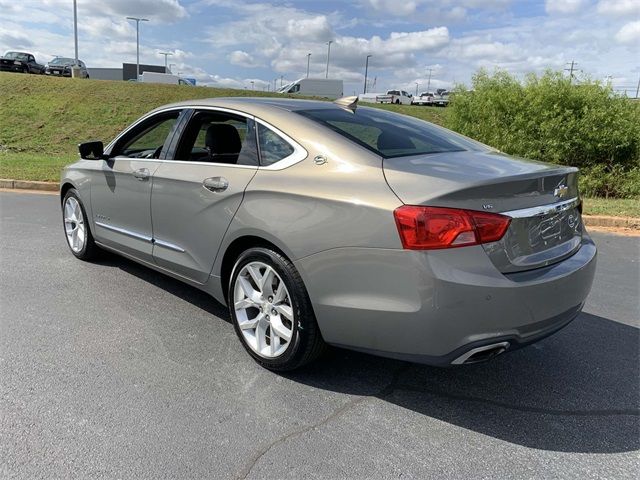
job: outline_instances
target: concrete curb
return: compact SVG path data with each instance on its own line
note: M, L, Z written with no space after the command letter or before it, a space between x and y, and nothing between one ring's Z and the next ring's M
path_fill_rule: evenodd
M13 189L29 190L50 191L59 191L59 183L57 182L28 181L22 180L4 179L0 179L0 188Z
M640 230L640 218L628 217L618 217L598 215L583 215L583 221L586 226L621 228L626 228Z
M601 227L624 228L640 230L640 218L628 217L618 217L598 215L583 215L583 221L586 226ZM0 188L9 189L35 190L44 191L59 191L59 182L28 181L8 179L0 179Z

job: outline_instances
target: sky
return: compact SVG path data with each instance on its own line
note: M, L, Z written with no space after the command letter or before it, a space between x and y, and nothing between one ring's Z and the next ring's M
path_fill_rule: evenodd
M311 77L325 78L327 65L327 42L332 41L328 77L345 80L345 94L361 93L364 85L365 59L369 55L369 92L401 88L413 93L435 88L450 88L458 83L468 84L478 68L505 69L518 76L549 69L562 70L573 60L577 63L576 74L602 80L634 97L640 74L640 0L307 0L286 1L235 0L78 0L79 56L90 67L120 67L123 62L136 63L136 26L124 17L133 16L149 18L140 28L140 63L164 65L164 58L158 52L171 52L172 72L196 78L199 84L262 90L306 76L308 57ZM0 0L0 50L31 51L42 64L56 55L74 57L72 0Z

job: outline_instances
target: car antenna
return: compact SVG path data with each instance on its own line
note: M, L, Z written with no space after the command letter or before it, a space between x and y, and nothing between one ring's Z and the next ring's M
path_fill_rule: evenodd
M334 103L342 107L351 110L353 113L356 110L358 101L358 96L346 96L348 97L343 97L338 99L333 102Z

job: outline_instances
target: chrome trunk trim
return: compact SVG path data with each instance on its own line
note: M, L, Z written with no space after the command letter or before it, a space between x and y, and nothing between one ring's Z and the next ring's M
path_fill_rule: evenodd
M542 216L554 213L559 213L575 207L579 205L581 200L577 197L554 204L549 204L541 206L522 209L503 212L500 214L515 218L528 218L538 216Z

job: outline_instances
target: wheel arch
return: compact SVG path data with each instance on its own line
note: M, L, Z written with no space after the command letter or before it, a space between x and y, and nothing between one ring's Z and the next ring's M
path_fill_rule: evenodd
M71 188L77 188L70 181L66 181L61 185L60 192L60 199L61 203L63 201L66 194Z
M226 247L220 263L220 279L222 291L225 301L227 301L228 288L231 277L233 267L240 254L250 248L262 247L271 249L282 255L289 260L292 261L290 257L284 250L274 243L261 236L252 234L237 237Z

